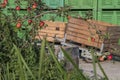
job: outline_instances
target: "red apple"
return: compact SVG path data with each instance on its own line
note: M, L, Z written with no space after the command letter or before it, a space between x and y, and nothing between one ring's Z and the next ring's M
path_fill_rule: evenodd
M42 21L40 21L39 25L40 27L44 26L45 23Z
M101 57L99 57L99 61L102 61L100 62L104 61L104 59L101 55Z
M16 6L16 10L20 10L20 6Z
M8 2L8 0L4 0L4 3L7 4Z
M91 37L91 41L94 42L95 42L95 38L93 37Z
M32 6L33 9L36 9L37 7L37 3L34 3Z
M71 17L69 14L67 17L68 21Z
M16 25L17 28L20 28L22 25L19 21Z
M4 7L5 9L6 5L5 3L1 3L0 5L3 9Z
M28 19L28 24L31 24L32 22L31 18L29 21Z
M27 10L30 11L31 9L32 8L28 7Z
M108 55L107 58L108 60L112 60L113 56L112 54Z
M100 62L101 61L103 61L107 58L105 57L107 56L103 55L98 58Z

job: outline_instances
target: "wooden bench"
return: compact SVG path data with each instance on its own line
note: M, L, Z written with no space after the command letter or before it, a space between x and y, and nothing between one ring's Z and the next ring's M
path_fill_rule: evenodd
M36 39L44 39L42 38L46 37L47 41L54 42L58 42L60 41L55 39L63 39L64 38L66 23L64 22L58 22L54 21L56 22L48 21L44 21L46 26L46 27L40 30L38 30L38 35L37 33Z
M120 38L120 26L115 25L99 21L91 20L86 20L79 18L80 19L74 18L70 18L67 24L65 25L67 26L66 29L66 41L71 41L82 44L83 45L91 46L96 48L101 49L103 46L104 44L104 46L103 50L105 51L109 49L113 46L118 46L118 41Z

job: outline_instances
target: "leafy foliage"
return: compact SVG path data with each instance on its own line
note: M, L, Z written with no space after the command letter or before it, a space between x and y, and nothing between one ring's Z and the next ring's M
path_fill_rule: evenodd
M39 46L35 44L38 42L35 38L34 38L37 33L37 32L40 28L40 30L44 27L43 22L41 27L42 16L43 16L48 13L54 13L58 15L56 16L68 16L68 7L62 8L57 9L57 10L45 12L44 9L49 9L49 7L44 4L41 0L25 0L26 1L28 2L27 9L22 9L22 11L25 11L25 14L20 14L21 12L21 6L19 5L22 5L21 1L25 1L23 0L15 0L15 2L14 2L17 8L11 8L11 6L9 6L8 2L5 2L8 0L4 0L4 4L3 6L3 2L0 6L0 79L3 80L89 80L79 69L76 65L72 60L70 56L62 49L63 52L66 57L74 66L75 68L76 69L68 73L64 68L64 63L58 61L54 53L54 46L53 44L51 48L50 44L44 39L42 42L39 42L43 44ZM10 13L6 13L6 11L10 11ZM29 22L28 21L28 20L33 20ZM47 46L47 50L46 48Z

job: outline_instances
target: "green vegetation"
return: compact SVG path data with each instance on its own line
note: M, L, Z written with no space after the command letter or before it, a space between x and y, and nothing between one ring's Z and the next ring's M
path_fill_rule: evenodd
M26 15L18 15L20 8L20 6L18 7L17 5L16 9L12 9L9 11L12 11L11 15L5 15L3 11L7 9L1 9L6 7L7 3L3 4L5 5L0 6L1 10L0 8L0 80L90 80L79 68L68 54L64 49L61 49L65 57L74 67L75 68L71 71L67 71L64 67L64 63L63 62L59 62L55 54L54 44L50 45L50 43L45 40L47 39L43 39L40 43L42 44L40 45L36 45L36 43L40 41L38 41L32 38L35 36L37 29L38 31L38 26L44 26L44 24L45 23L41 22L41 18L37 18L43 15L45 14L37 15L37 13L39 9L35 9L38 7L38 8L42 8L37 6L37 2L33 4L34 0L31 0L31 3L32 2L29 6L33 5L32 6L32 10L28 7L27 9L32 11L28 11L28 16ZM93 58L94 72L96 76L95 60L95 57L93 54ZM98 61L98 63L101 69L105 76L105 79L103 80L108 80L108 79L104 71L99 63ZM61 9L57 11L59 11L59 15L61 10L62 13L64 10L64 8ZM43 7L45 5L41 4L39 4ZM42 12L44 8L40 11L41 12ZM20 5L19 2L18 1L18 5ZM95 78L97 79L97 75ZM36 14L34 13L35 11L36 13ZM28 23L29 21L29 25Z

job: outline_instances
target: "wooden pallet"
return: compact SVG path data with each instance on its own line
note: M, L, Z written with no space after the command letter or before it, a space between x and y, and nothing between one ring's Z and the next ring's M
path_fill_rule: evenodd
M36 39L44 39L42 38L46 37L47 41L53 42L56 41L56 38L63 39L64 37L65 30L66 24L67 23L61 22L54 22L48 21L44 21L47 26L44 28L40 30L38 30L38 35L37 33Z
M103 43L104 45L104 49L110 47L110 44L116 44L117 46L118 41L120 38L120 26L118 26L111 24L103 22L92 20L86 20L82 19L70 18L67 24L66 32L67 36L66 39L69 40L79 43L86 45L95 47L100 49ZM94 38L95 40L96 41L91 41L91 38ZM106 37L105 36L105 35L110 35Z

